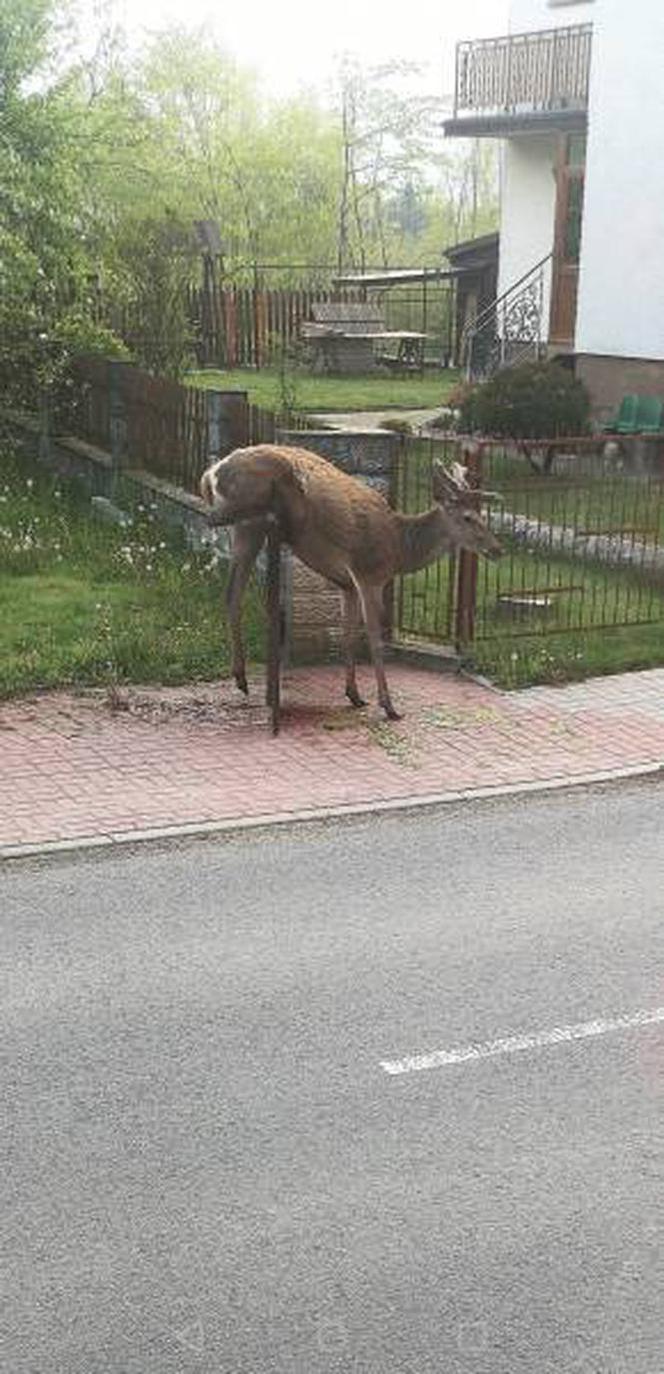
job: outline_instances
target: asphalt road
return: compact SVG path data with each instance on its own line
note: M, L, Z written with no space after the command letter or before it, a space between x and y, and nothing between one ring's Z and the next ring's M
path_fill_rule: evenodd
M635 1021L664 1007L664 789L651 786L500 803L244 839L12 867L1 875L2 1245L4 1256L0 1357L2 1374L349 1374L555 1374L660 1374L664 1369L664 1024ZM386 1072L414 1054L456 1049L460 1055L418 1072ZM569 1025L585 1027L582 1039L546 1035Z

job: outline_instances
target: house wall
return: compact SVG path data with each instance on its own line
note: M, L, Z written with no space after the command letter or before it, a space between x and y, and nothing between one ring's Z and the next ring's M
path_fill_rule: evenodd
M576 337L576 353L635 359L664 359L664 273L661 254L664 241L664 177L662 158L662 127L664 123L664 81L662 77L662 55L664 51L664 6L661 0L641 0L637 7L628 8L623 0L602 0L597 5L591 84L585 202Z
M535 31L557 27L564 27L595 21L597 6L592 0L559 0L555 3L550 0L513 0L510 7L509 30L514 33Z
M537 134L504 141L501 159L501 220L500 231L499 296L552 250L553 242L556 188L554 174L556 151L556 138ZM545 273L544 321L548 324L550 292L550 264Z
M501 157L501 205L499 295L553 249L556 196L555 167L557 142L556 135L530 134L503 142ZM554 3L550 0L511 0L509 30L514 33L535 31L586 23L596 19L598 7L594 0L569 0L565 3ZM547 329L550 303L551 266L545 272L544 322Z

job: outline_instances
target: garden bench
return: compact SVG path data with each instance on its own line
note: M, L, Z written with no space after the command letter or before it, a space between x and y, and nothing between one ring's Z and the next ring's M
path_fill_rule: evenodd
M423 366L424 344L427 336L419 331L386 330L383 308L374 302L317 302L311 309L312 318L301 325L301 337L313 347L315 355L315 370L358 375L374 371L379 364L400 371L421 371ZM377 345L396 345L395 353L375 353Z

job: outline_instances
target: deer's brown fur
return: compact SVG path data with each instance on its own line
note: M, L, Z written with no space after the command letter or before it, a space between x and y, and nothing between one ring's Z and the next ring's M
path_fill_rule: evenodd
M386 682L381 639L384 590L396 574L415 570L458 548L473 549L495 558L501 547L475 508L477 495L464 485L460 472L454 476L443 469L434 469L434 507L420 516L407 516L393 511L381 494L306 449L266 445L237 450L207 468L201 482L201 494L210 508L211 524L234 525L233 552L227 595L233 652L232 671L240 689L247 691L244 649L241 632L241 602L249 574L265 538L270 520L277 520L282 538L304 563L339 587L344 598L344 644L346 663L346 694L354 705L361 705L355 674L355 640L361 612L365 622L377 680L379 701L389 717L397 718Z

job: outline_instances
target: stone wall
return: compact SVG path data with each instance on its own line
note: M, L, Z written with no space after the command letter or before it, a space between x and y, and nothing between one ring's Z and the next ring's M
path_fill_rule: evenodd
M224 560L230 556L230 531L223 528L211 530L206 509L201 499L142 469L125 467L118 471L108 453L85 442L68 436L55 437L49 443L47 451L40 451L38 441L38 426L27 418L15 423L15 431L31 456L36 457L50 469L67 479L76 482L93 497L103 497L129 514L139 503L148 506L161 524L183 532L189 546L196 549L213 545Z

